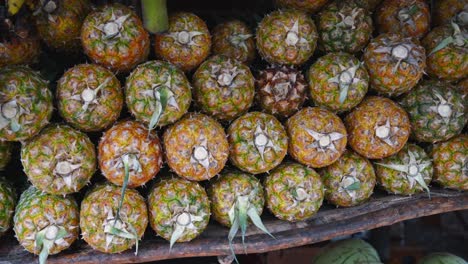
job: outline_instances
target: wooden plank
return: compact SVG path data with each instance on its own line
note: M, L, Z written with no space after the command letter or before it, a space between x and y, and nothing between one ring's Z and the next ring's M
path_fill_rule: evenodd
M245 248L239 239L235 239L234 248L238 254L247 253L260 253L320 242L337 237L392 224L402 221L419 217L453 211L468 209L468 194L449 190L433 189L431 200L424 194L406 197L377 194L368 202L360 206L349 208L333 208L329 206L324 206L315 217L305 222L289 223L275 219L270 215L264 215L264 222L268 229L275 235L275 240L261 233L255 228L250 228L247 234ZM121 254L105 254L94 251L82 241L76 243L68 250L49 258L49 263L83 263L110 262L114 263L143 262L186 257L227 255L231 253L227 239L228 230L215 223L211 223L202 236L188 243L180 243L175 245L171 252L169 251L168 242L154 236L153 231L148 231L140 246L138 257L134 255L133 251L129 250ZM0 247L0 263L29 263L38 259L34 256L26 252L11 238L6 241L4 237Z

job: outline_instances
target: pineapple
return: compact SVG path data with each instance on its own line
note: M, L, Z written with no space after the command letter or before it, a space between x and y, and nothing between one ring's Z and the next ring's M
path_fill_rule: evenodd
M271 13L264 17L257 27L256 34L257 48L261 56L270 63L275 64L298 65L305 63L313 54L317 45L317 30L313 21L305 12L297 10L279 10Z
M163 163L162 158L163 154L159 139L157 135L154 131L148 131L143 124L135 121L127 120L116 124L104 133L99 143L98 152L99 166L104 176L111 182L119 186L134 188L143 185L156 176L160 169Z
M138 64L146 60L149 53L150 45L149 35L145 30L139 17L129 8L120 4L113 4L104 6L92 12L86 17L81 30L81 40L84 51L88 57L90 57L92 61L112 70L118 72L125 72L129 71Z
M11 154L12 144L9 142L4 141L0 141L0 171L4 170L4 169L8 164L11 158Z
M369 80L369 76L363 64L351 54L341 53L330 53L318 59L310 68L308 72L310 95L316 105L323 107L335 112L341 112L350 110L362 101L368 90Z
M377 178L379 185L389 193L404 195L410 195L424 191L426 191L430 196L430 191L427 185L431 182L433 175L433 165L429 157L422 148L414 144L406 144L399 152L392 156L380 160L374 161Z
M423 75L426 65L426 57L424 48L414 39L397 34L391 33L383 34L372 40L365 50L363 58L369 73L371 88L380 93L386 96L397 96L409 91L416 85Z
M331 203L337 206L347 207L354 206L361 204L368 200L372 194L376 183L376 178L373 166L369 160L354 152L349 150L347 150L337 161L331 165L320 170L319 172L324 182L325 188L325 198Z
M361 7L353 1L335 1L328 5L318 14L317 27L319 34L319 47L328 52L334 52L341 51L351 53L355 53L361 51L367 44L372 36L373 26L372 19L367 10Z
M297 112L302 106L307 98L306 93L307 84L301 71L293 67L283 66L275 66L271 65L267 69L260 71L256 81L256 100L262 109L267 113L275 115L280 118L286 118Z
M252 62L255 57L255 41L252 32L244 22L237 20L233 20L217 25L213 30L213 53L216 55L223 55L237 60L247 64Z
M146 229L148 222L148 210L144 199L136 190L128 189L125 191L124 198L119 206L120 191L119 187L110 183L97 185L87 193L81 204L80 217L80 227L83 239L94 249L106 253L119 253L131 248L136 244L136 255L138 252L138 242L142 237Z
M241 229L242 242L244 242L246 231L249 224L252 223L258 228L264 232L272 236L262 222L260 217L262 213L265 202L263 187L258 179L252 175L236 171L229 171L223 173L220 177L211 184L208 190L208 195L211 202L211 210L213 219L225 226L230 228L228 238L232 253L235 254L232 246L232 242L239 229Z
M194 94L194 99L198 107L204 112L217 119L224 121L229 121L245 113L251 107L254 97L255 89L254 78L249 67L234 59L218 55L210 58L206 61L198 68L193 76Z
M468 13L468 0L439 0L434 2L433 13L432 19L435 26L440 26L449 23L454 19L461 21L466 20Z
M230 150L230 162L243 171L253 174L257 174L267 172L279 165L287 154L288 144L287 134L283 126L274 116L259 112L250 112L240 117L232 122L228 130L228 135Z
M148 125L148 129L152 130L157 126L164 126L173 123L181 118L187 111L191 103L192 96L190 83L182 71L171 64L163 61L150 61L138 66L130 75L127 79L125 90L127 106L137 120Z
M344 125L340 118L331 112L325 109L317 107L308 107L301 110L293 116L288 119L286 125L289 138L289 153L294 159L303 164L315 168L319 168L327 166L335 162L342 154L345 150L347 141L347 133Z
M21 159L24 170L29 180L34 186L40 190L51 194L60 195L64 195L77 192L90 182L92 176L96 170L96 158L95 147L86 134L73 129L65 125L51 125L43 130L37 136L30 140L22 146L21 155Z
M279 219L293 222L307 220L317 213L322 204L324 196L324 187L320 175L313 170L301 164L290 162L285 162L273 170L270 174L266 176L264 183L265 193L265 197L268 209Z
M449 81L457 81L468 77L468 30L466 26L462 26L453 22L450 24L446 24L446 25L434 28L422 41L427 53L427 71L430 76Z
M16 194L14 189L4 179L0 178L0 237L8 231L12 224L12 217L15 209L16 199Z
M78 223L79 225L79 212L78 205L72 197L67 197L45 193L31 186L22 194L18 203L14 216L14 230L19 243L29 252L39 255L39 263L45 264L48 255L54 255L68 248L78 238L79 232Z
M40 0L36 10L34 12L36 28L41 38L50 48L62 51L74 52L78 52L80 48L80 42L75 40L79 39L83 22L91 7L89 0Z
M10 65L32 64L37 61L40 53L40 41L35 32L30 29L28 25L30 24L28 20L25 16L17 16L14 18L0 19L0 67L4 67Z
M210 218L210 202L204 188L196 182L192 182L171 175L171 177L164 178L153 187L148 197L149 215L149 219L151 226L157 234L170 242L170 249L177 242L187 242L192 240L201 234L207 226Z
M36 72L25 66L8 67L0 68L0 135L1 141L23 141L29 139L40 131L49 121L51 117L53 108L52 101L52 95L45 80Z
M425 0L384 0L375 13L377 27L379 33L399 33L406 37L422 38L430 29L430 12L429 7Z
M211 45L211 38L210 33L204 21L193 13L179 12L169 16L169 28L167 32L155 35L155 51L157 56L165 60L170 62L184 71L190 71L194 69L203 62L210 53Z
M466 110L466 102L460 92L452 85L438 81L430 80L421 82L416 88L408 93L400 102L401 106L409 113L412 129L412 137L419 142L428 142L433 143L446 140L462 132L468 118L465 114Z
M108 127L114 123L119 116L123 106L123 95L119 81L110 71L103 67L95 64L81 64L75 66L67 71L59 80L57 84L56 95L59 113L66 121L76 128L86 132L100 131Z
M381 159L392 155L398 152L405 144L408 140L410 133L410 121L407 113L398 105L389 99L383 97L369 96L362 103L346 116L345 121L346 127L349 134L348 143L354 151L363 156L370 159Z
M165 150L166 160L170 168L180 176L188 180L197 181L208 180L220 172L225 165L229 154L229 145L223 127L215 120L203 114L189 113L184 118L168 128L165 132L163 138L163 142Z
M292 8L300 10L304 10L310 13L314 13L320 10L328 1L329 0L279 0L275 0L276 1L275 3L278 7L283 8Z
M431 154L434 165L434 181L438 183L444 187L464 191L468 191L468 134L462 134L447 141L436 144L433 148Z

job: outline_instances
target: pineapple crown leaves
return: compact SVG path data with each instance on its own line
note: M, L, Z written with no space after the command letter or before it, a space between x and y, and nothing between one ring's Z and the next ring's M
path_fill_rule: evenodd
M240 48L247 52L248 50L248 48L246 44L246 40L253 37L253 34L234 34L230 36L229 35L228 41L229 39L229 43L238 48Z
M40 2L37 9L35 10L33 14L34 16L41 15L46 15L48 20L53 23L57 22L56 21L54 14L58 9L60 4L60 1L56 0L40 0Z
M268 130L267 126L263 126L266 128L264 129L262 128L262 124L258 123L256 127L254 132L253 143L259 153L261 157L262 161L264 161L264 154L268 149L272 149L275 151L281 151L280 147L275 144L274 144L273 140L277 140L277 133Z
M113 41L114 40L119 38L122 36L121 32L123 31L124 25L124 24L131 15L131 13L117 17L115 14L113 8L111 11L111 16L106 22L102 23L97 26L95 26L95 28L103 33L103 39L112 43Z
M452 35L445 38L441 41L438 44L429 54L428 56L430 56L435 53L443 49L452 44L458 47L468 48L468 40L467 33L461 30L459 25L456 23L452 21L451 24L453 30L453 34Z
M352 198L353 202L356 198L356 191L358 191L361 187L361 182L358 178L357 175L361 173L364 168L365 167L358 169L352 166L349 173L345 175L342 176L340 184L339 191L344 191Z
M170 240L170 250L180 237L182 237L187 230L198 230L194 223L203 221L206 214L202 212L200 215L193 214L198 210L194 206L190 206L188 202L186 207L175 208L173 217L171 220L173 227L173 231ZM184 199L187 200L187 198Z
M186 46L196 46L199 45L195 42L194 37L201 35L205 34L204 33L199 31L189 31L190 27L190 22L187 20L189 19L185 17L183 18L184 28L185 30L175 32L171 32L166 35L174 39L178 44Z
M424 180L423 175L423 171L431 165L431 161L425 161L421 158L416 158L417 153L410 150L406 153L408 154L408 161L403 164L396 164L392 163L388 164L382 163L374 163L380 166L400 172L404 173L410 184L412 187L416 183L426 190L430 199L430 191L427 185Z
M120 218L120 213L123 203L130 176L130 169L132 169L137 172L141 172L142 168L137 154L131 153L126 153L120 157L121 161L122 166L123 164L124 170L124 177L122 186L121 191L121 195L118 208L117 210L116 221L121 219Z
M352 15L347 15L340 12L338 14L341 18L341 23L340 21L337 25L336 23L336 27L343 28L348 28L352 30L356 29L356 20L362 9L363 8L356 7L352 9L351 14Z
M103 88L108 85L108 83L113 79L110 77L100 84L98 86L96 89L91 89L88 84L86 79L85 81L87 87L80 93L82 94L75 94L70 97L70 99L71 99L83 102L82 108L79 114L79 115L83 115L88 109L90 105L97 104L99 104L98 99L98 92Z
M148 130L151 131L155 129L166 109L168 105L172 106L178 109L179 107L175 98L175 93L171 90L172 84L172 75L168 74L165 82L161 84L160 83L154 84L150 90L142 91L146 95L151 95L154 99L154 110L152 115L148 126Z
M73 172L78 169L82 167L82 164L74 164L69 161L65 160L61 160L56 163L52 173L56 176L61 177L64 183L67 187L72 188L72 186L76 192L77 190L77 186L73 181L74 175L73 177Z
M139 254L138 253L138 246L139 238L136 229L130 224L122 220L119 208L115 217L114 217L112 209L105 207L105 211L107 211L107 217L103 225L104 229L104 233L106 234L106 248L108 248L113 242L114 237L118 237L128 239L135 240L136 248L135 255ZM119 206L121 207L121 203Z
M233 84L235 80L238 75L243 73L243 69L240 69L232 63L231 59L229 59L224 67L223 66L219 64L215 64L211 66L210 73L211 77L216 80L218 84L224 87L231 87Z
M300 21L296 20L291 28L287 27L285 27L286 33L287 31L285 41L286 45L291 46L301 46L308 45L308 42L306 38L300 37L299 26L299 22Z
M208 145L208 141L204 134L200 134L199 138L198 139L198 144L193 147L192 153L190 159L190 163L196 166L197 164L202 165L205 170L207 175L209 174L209 169L213 163L214 166L216 166L216 161L209 150Z
M298 206L299 203L304 202L310 201L313 197L313 196L310 192L310 190L312 186L312 182L308 180L303 181L299 183L288 179L286 183L288 188L289 192L293 199L292 198L293 203L290 206L290 208L294 208ZM301 207L300 210L301 210L305 209Z
M63 238L67 236L68 234L67 230L64 227L55 225L50 225L38 232L36 234L34 239L35 247L41 250L39 256L39 264L45 264L49 254L51 248L56 244L68 244Z
M383 53L391 55L391 60L396 61L396 64L393 69L393 73L395 73L403 62L411 65L416 67L420 67L419 66L420 57L424 55L420 53L416 47L415 43L413 43L411 38L398 39L396 40L389 38L383 38L382 43L375 49L374 53Z
M453 116L453 104L449 103L447 99L446 99L439 93L435 91L434 92L434 102L437 104L432 106L429 109L434 112L441 116L446 124L450 123L450 121ZM459 113L459 115L463 115L463 113Z
M417 12L420 10L416 3L412 2L414 3L410 5L402 8L398 11L396 15L398 20L403 23L407 24L413 27L416 27L413 16L416 15L421 14Z
M342 134L337 132L325 133L321 133L305 127L301 127L315 140L312 143L307 146L307 148L313 148L319 150L317 151L325 152L329 150L334 151L332 152L337 152L334 142L341 139L345 137L346 136Z
M233 247L232 242L240 227L241 230L242 243L245 247L245 236L248 224L248 219L250 219L255 226L273 238L275 238L267 229L264 225L255 206L251 204L250 200L258 194L258 189L254 188L248 195L237 195L236 200L230 209L228 213L231 226L229 231L228 238L232 254L238 264Z
M300 98L299 91L303 90L305 86L300 80L304 79L303 78L300 72L295 70L294 67L289 67L285 66L279 67L274 65L270 65L265 71L261 71L260 74L266 83L262 88L264 90L273 96L275 101L277 102L288 99L293 100Z
M392 138L400 129L399 127L395 126L391 126L389 117L387 118L384 125L379 125L377 122L374 128L375 136L379 139L384 142L388 145L392 147L397 143L392 140Z
M338 84L340 90L340 94L339 101L341 104L344 103L347 98L349 89L352 84L355 84L362 80L356 78L355 79L357 70L361 67L361 62L356 65L354 65L348 68L344 67L343 65L339 65L341 71L337 76L333 77L328 80L329 83L334 83Z
M29 111L25 108L18 104L16 100L11 100L11 101L4 103L0 105L1 114L0 115L0 129L2 129L8 126L9 125L11 130L14 132L19 132L17 131L21 130L21 125L19 121L20 117L24 114L29 114Z

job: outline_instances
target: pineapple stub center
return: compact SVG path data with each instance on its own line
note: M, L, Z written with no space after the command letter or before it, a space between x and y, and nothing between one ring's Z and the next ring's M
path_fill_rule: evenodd
M285 41L287 45L291 46L295 46L298 42L299 41L299 37L297 33L292 31L289 31L287 34L286 39Z
M115 36L120 32L118 23L114 21L109 21L111 22L108 22L104 25L103 30L106 36L109 37L113 37Z
M6 103L1 106L1 111L3 116L7 119L11 119L15 117L19 112L19 111L18 107L15 101L11 101L7 103Z
M411 19L411 16L408 11L409 11L408 8L404 8L400 10L399 9L398 16L397 14L399 20L403 22L407 21Z
M234 78L234 76L228 73L223 73L219 75L218 78L217 82L221 85L224 86L229 86L231 85Z
M402 60L407 58L409 53L407 48L402 45L396 45L392 50L392 56L398 59L398 60Z
M88 88L87 88L83 90L81 94L81 98L82 98L84 102L90 102L94 100L95 98L95 93L92 89Z
M45 231L45 239L52 241L56 239L59 231L59 228L55 225L50 225L52 226L48 226Z
M196 146L193 152L193 154L194 158L199 161L201 160L205 160L208 156L208 151L205 147L201 146Z
M72 172L72 167L70 163L67 161L61 161L57 163L56 168L57 173L61 175L67 175Z
M390 128L384 125L380 126L378 126L375 131L377 137L381 138L382 139L388 138L390 134Z
M329 146L330 145L332 141L330 136L329 135L325 135L323 136L319 139L319 143L320 147L324 148Z
M341 183L344 188L346 188L353 184L354 184L355 180L353 176L348 175L344 177L343 178Z
M300 187L299 187L295 189L296 193L295 198L297 201L302 201L306 200L308 195L307 194L306 190L304 188Z
M177 34L177 41L182 44L188 44L190 41L190 36L189 32L185 31L182 31Z
M53 13L57 8L58 7L56 2L52 0L51 1L47 1L43 6L43 10L48 13Z
M354 17L352 16L346 16L343 20L343 22L346 26L353 27L355 23L354 21Z
M348 85L352 83L353 78L350 72L349 71L345 71L340 74L339 79L340 83L344 85Z
M440 104L437 108L437 113L438 111L439 115L445 118L447 118L451 116L452 112L452 108L447 104Z
M408 169L408 175L411 176L417 176L419 173L419 169L417 165L413 164L409 166Z
M191 217L189 213L185 212L179 214L176 219L177 224L181 226L188 226L191 222Z
M268 137L263 133L260 133L256 135L254 141L255 145L259 146L263 146L267 145L268 141Z

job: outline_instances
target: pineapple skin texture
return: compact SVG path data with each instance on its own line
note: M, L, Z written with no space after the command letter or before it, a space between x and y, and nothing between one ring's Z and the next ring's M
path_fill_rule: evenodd
M0 67L5 67L9 65L28 65L33 63L37 61L40 54L40 41L38 37L30 32L28 32L26 37L21 37L16 35L12 37L11 41L0 42Z
M231 227L230 219L228 215L229 211L236 201L238 195L248 195L255 190L257 191L249 199L250 204L255 208L259 216L262 214L265 201L263 187L258 179L252 175L238 171L228 171L225 172L211 184L207 191L211 202L211 212L214 220L227 227Z
M22 114L18 120L21 127L18 131L14 132L9 125L0 130L0 138L4 141L24 141L39 133L40 130L48 124L51 117L53 109L52 98L52 94L48 88L47 82L36 72L25 66L15 66L11 67L6 67L0 70L0 93L5 101L14 99L20 107L24 108L27 112Z
M404 97L400 102L401 106L408 112L410 118L412 130L412 137L420 142L426 142L433 143L447 140L461 133L468 119L465 115L467 110L464 104L463 96L457 91L455 87L449 84L438 81L423 81L413 90ZM438 99L435 94L441 95L451 106L452 113L448 121L435 110L430 108L437 108L437 103Z
M325 197L327 201L337 206L346 207L355 206L363 203L369 199L373 192L376 182L375 172L371 162L364 157L348 149L336 162L331 165L320 170L319 172L322 177L325 187ZM349 174L353 169L362 170L356 176L360 183L360 188L355 191L355 196L354 200L346 191L340 191L340 185L343 175Z
M171 221L174 216L174 209L179 208L185 208L190 207L190 213L198 216L203 214L203 221L192 222L196 229L185 229L184 234L175 242L189 242L201 234L206 228L209 222L210 216L210 203L206 191L200 184L176 177L163 179L154 186L149 195L148 200L149 214L150 224L153 230L160 236L169 241L174 230Z
M288 140L286 131L282 124L273 116L259 112L250 112L240 117L232 122L228 130L228 137L230 149L230 161L238 168L245 172L256 174L267 172L279 165L287 154L288 144ZM263 155L263 160L254 143L255 137L254 135L257 124L264 124L265 130L275 135L276 138L268 137L278 149L278 151L271 147L267 148Z
M121 195L121 188L110 183L96 185L91 191L87 193L81 204L80 219L79 223L83 239L95 250L106 253L119 253L131 248L135 243L134 239L123 238L114 236L111 244L106 249L106 236L103 225L107 217L106 208L113 210L115 214L118 207ZM141 239L148 224L148 210L144 198L135 190L131 189L127 189L123 200L123 204L121 209L122 221L133 226L135 228L138 239Z
M28 251L37 255L41 252L41 248L35 248L35 239L29 239L29 237L34 237L37 233L51 224L56 224L62 226L67 231L67 235L63 239L67 244L66 246L55 244L50 248L49 255L56 254L66 249L78 238L79 232L79 210L78 205L72 197L67 197L48 194L41 191L32 186L22 193L14 215L14 230L19 243ZM54 219L55 223L49 221L50 218Z
M9 142L4 141L0 141L0 171L2 171L8 164L11 159L11 152L12 144Z
M42 40L51 48L69 52L78 52L80 48L80 42L75 40L80 39L81 27L86 16L89 12L91 8L91 3L87 0L64 0L59 1L57 9L52 14L48 14L45 12L39 13L35 20L37 30ZM42 9L42 5L38 7Z
M335 162L342 154L345 150L347 142L347 131L341 119L330 111L319 107L305 107L287 120L286 125L289 138L289 144L288 153L297 161L304 165L314 168L319 168L327 166ZM337 151L327 150L322 152L320 150L307 147L310 144L316 141L303 127L313 130L320 133L328 133L337 132L345 136L333 142Z
M162 158L163 156L161 144L157 134L153 131L149 132L143 124L135 121L128 120L126 121L121 121L105 132L99 143L98 152L99 166L104 176L111 182L119 186L123 186L123 181L125 177L125 172L123 167L119 168L115 166L114 161L127 153L138 152L140 164L142 169L141 173L130 170L129 174L128 187L133 188L143 185L156 176L160 169L163 162Z
M226 135L222 126L216 121L210 117L202 114L194 113L190 113L167 129L163 136L163 142L165 150L166 160L170 168L181 177L193 181L198 181L207 180L213 177L221 171L227 162L229 153L229 146ZM216 166L209 165L208 173L201 164L191 164L192 149L200 143L199 140L200 135L204 135L208 143L208 150L211 154L216 162Z
M257 27L256 34L257 48L263 59L272 64L296 65L300 65L306 62L313 54L316 48L318 36L316 27L312 19L305 12L296 10L279 10L266 15ZM292 28L297 20L298 24L298 31L299 38L304 38L305 42L301 47L287 45L284 39L288 32L286 28Z
M424 48L414 39L403 37L402 35L394 33L387 33L374 38L365 49L363 59L369 74L371 88L381 94L388 96L397 96L406 92L413 88L422 77L426 66L426 57ZM402 44L411 49L408 52L409 56L408 58L412 63L403 62L399 63L397 59L392 56L391 51L391 47ZM386 48L389 49L389 52L381 52L379 51Z
M237 20L232 20L218 25L213 29L212 34L212 38L213 44L212 48L213 54L226 56L240 61L247 64L251 63L255 57L255 42L252 32L244 22ZM240 47L232 43L230 39L238 35L252 35L252 36L242 42L246 47Z
M207 26L204 21L193 13L183 12L179 12L169 16L169 26L168 33L156 34L155 37L155 52L157 57L170 62L186 72L193 70L207 58L210 52L212 42L211 41L211 36ZM194 32L193 31L201 32L203 34L193 37L193 40L196 45L192 45L188 46L181 44L168 35L170 33L180 32L182 31Z
M90 180L96 170L96 156L95 147L86 134L85 134L65 125L52 125L42 130L41 133L23 145L21 152L21 159L24 170L30 182L37 188L50 194L60 195L64 195L77 192L85 186ZM67 186L64 181L62 176L58 175L54 172L55 165L62 159L68 161L72 164L82 164L79 168L73 171L70 175L73 175L72 186Z
M300 0L276 0L275 2L276 6L280 7L281 8L291 8L300 10L304 10L310 13L314 13L320 10L328 1L329 0L308 0L304 1Z
M131 9L119 4L108 5L90 13L86 18L83 24L81 32L81 41L85 53L92 61L116 72L128 72L138 64L146 60L148 56L150 45L149 34L146 32L140 19ZM113 14L119 16L129 16L124 23L119 35L114 42L106 42L104 33L96 28L110 20Z
M270 174L266 176L264 183L265 193L265 197L268 209L279 219L292 222L302 221L310 218L317 213L323 202L324 196L324 186L319 174L312 169L298 163L286 162L274 169ZM299 185L304 185L306 191L309 199L302 201L296 201L289 188Z
M348 133L348 143L355 152L369 159L381 159L392 155L398 152L406 143L410 135L410 123L408 115L404 110L391 100L383 97L369 96L358 106L346 116L345 123ZM389 145L377 137L374 132L375 125L384 125L386 120L389 120L391 126L400 128L393 137L394 146Z
M377 177L378 184L389 193L401 195L408 195L410 196L414 194L424 192L424 188L416 182L412 186L408 179L406 173L384 167L376 164L375 166L375 170ZM431 162L431 165L427 166L421 173L425 183L427 186L431 182L433 175L433 165L429 157L422 148L414 144L406 144L399 152L392 156L376 161L385 164L408 164L409 160L409 156L408 152L411 151L415 154L416 159L426 162Z
M434 145L431 155L433 160L434 168L434 181L447 188L463 191L468 191L468 172L467 168L468 156L468 135L462 134L447 141Z
M430 29L430 10L428 4L423 0L384 0L375 12L375 19L379 33L399 33L407 37L422 38ZM399 11L405 8L410 8L414 6L418 7L415 15L410 15L410 22L406 23L399 20L398 15Z
M434 5L432 17L432 21L435 26L440 26L449 23L451 19L464 9L468 4L468 0L440 0L434 2Z
M68 70L59 80L57 84L56 98L58 99L58 109L61 116L69 123L76 128L86 132L94 132L103 130L113 124L118 118L123 106L123 95L119 81L112 72L105 68L96 64L80 64ZM110 81L101 88L98 94L98 104L93 104L89 106L87 111L83 111L84 102L72 99L72 96L81 96L81 94L88 86L95 89L105 82L110 77Z
M350 84L347 92L346 100L342 103L340 103L340 87L339 83L329 82L330 79L339 75L342 71L341 66L343 66L347 69L359 64L359 60L350 54L341 52L330 53L320 58L309 68L308 75L310 96L316 105L326 108L334 112L341 112L350 110L359 104L364 98L368 90L369 82L369 76L363 64L361 65L356 72L354 78L362 81Z
M184 72L167 62L161 61L150 61L140 65L131 73L127 79L125 89L126 103L133 116L139 121L145 124L149 124L155 110L154 97L149 97L142 92L147 90L155 84L164 84L168 75L171 79L170 91L174 94L174 99L178 107L168 104L160 118L157 126L165 126L173 123L180 119L188 110L191 103L192 95L192 88L190 83L184 73Z
M303 74L298 70L292 67L288 67L284 66L280 67L273 66L261 71L256 79L256 100L264 112L275 115L280 118L285 118L290 116L297 112L302 106L307 98L307 92L306 94L307 84ZM288 82L287 91L283 91L284 87L281 85Z
M15 191L4 179L0 179L0 238L12 225L12 219L15 209L16 201L17 199Z
M364 49L372 36L373 28L372 18L365 9L353 2L345 1L347 2L333 2L325 7L318 15L317 22L317 27L319 34L319 48L328 52L334 52L341 51L351 53L355 53ZM347 27L344 28L340 26L344 22L344 18L349 16L350 17L354 17L354 29Z
M248 111L254 100L255 88L255 80L248 66L236 60L223 56L214 56L203 62L193 75L194 95L195 103L201 111L221 121L229 121L239 116ZM230 70L235 68L238 73L229 86L220 85L217 78L223 74L223 70ZM213 68L218 68L221 70L213 74Z
M453 43L442 49L432 54L428 54L442 41L453 34L453 30L450 24L449 24L432 29L422 41L422 43L428 53L427 60L427 73L432 77L452 82L460 80L468 77L468 53L466 47L459 47L453 44Z

